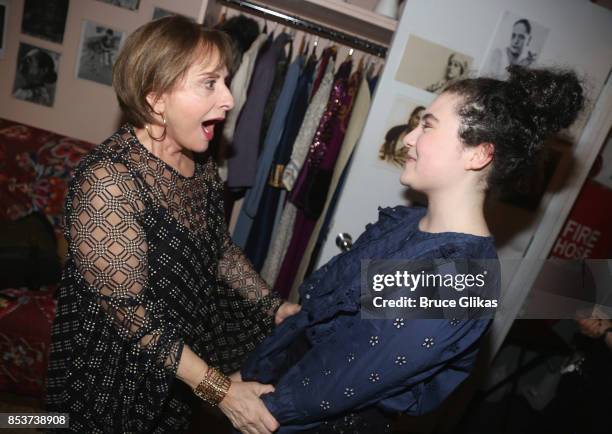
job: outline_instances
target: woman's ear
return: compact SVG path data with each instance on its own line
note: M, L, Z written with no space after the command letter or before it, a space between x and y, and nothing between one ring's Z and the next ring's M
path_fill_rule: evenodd
M146 100L148 105L153 113L159 115L161 120L161 116L165 111L165 98L161 95L154 92L149 92L146 96Z
M466 169L471 170L480 170L486 167L493 159L494 149L494 144L487 142L478 145L470 149L471 153L466 164Z

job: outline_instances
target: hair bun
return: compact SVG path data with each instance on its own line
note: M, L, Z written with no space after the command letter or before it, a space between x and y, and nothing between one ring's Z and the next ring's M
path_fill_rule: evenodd
M523 115L529 117L540 134L545 135L556 132L571 125L577 117L583 106L584 102L583 90L579 80L574 72L570 71L547 69L529 69L521 66L513 65L507 69L510 75L507 84L511 93L520 100L516 107L524 111Z

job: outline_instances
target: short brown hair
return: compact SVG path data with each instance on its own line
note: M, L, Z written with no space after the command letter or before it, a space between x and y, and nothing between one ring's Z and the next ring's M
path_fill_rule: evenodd
M206 28L191 19L180 16L169 16L148 23L140 27L128 37L113 67L113 84L119 104L127 121L140 128L153 121L152 109L145 97L151 92L162 94L171 90L183 76L198 56L211 57L217 52L219 56L218 63L231 69L231 43L228 35L220 31Z

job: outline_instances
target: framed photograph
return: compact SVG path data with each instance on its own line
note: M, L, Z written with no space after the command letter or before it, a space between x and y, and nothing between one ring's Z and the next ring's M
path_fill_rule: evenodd
M54 104L58 68L60 57L59 53L24 43L20 43L17 61L17 70L12 93L15 98L50 107Z
M112 84L112 68L124 36L123 32L112 28L100 25L90 21L83 21L78 53L76 77L111 86Z
M417 102L404 97L397 97L393 102L386 124L384 131L384 136L380 137L377 156L378 165L396 172L403 170L407 155L406 150L403 144L404 137L419 124L421 116L425 110L427 104Z
M4 58L5 47L6 41L6 30L8 23L8 5L7 0L0 0L0 59Z
M488 76L503 79L507 77L506 68L511 65L532 66L536 65L543 46L550 30L529 18L505 11L500 19L494 36L480 71L480 75Z
M152 19L154 20L168 16L179 15L177 16L182 16L182 14L179 14L162 8L156 7L155 6Z
M140 0L97 0L99 1L133 11L138 9L139 7Z
M412 86L434 93L441 93L445 86L450 82L466 75L470 68L473 58L464 54L415 36L411 35L408 40L401 62L396 74L395 79Z
M57 43L62 43L64 34L69 3L69 0L25 0L22 22L22 33L48 40Z

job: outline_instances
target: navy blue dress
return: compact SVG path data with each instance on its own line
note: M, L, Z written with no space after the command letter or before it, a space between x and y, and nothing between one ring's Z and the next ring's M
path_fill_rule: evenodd
M479 340L491 324L491 319L435 320L411 319L363 319L360 314L361 282L361 261L365 259L394 259L411 260L434 259L498 259L492 238L459 233L428 233L418 230L418 223L427 210L419 207L380 208L379 220L374 224L369 224L349 252L338 255L312 274L300 287L302 310L285 321L251 353L242 370L243 379L275 384L275 392L261 397L281 426L278 433L303 432L359 412L374 408L389 414L404 413L418 415L435 409L469 374L477 355ZM499 267L489 279L490 284L499 287Z

